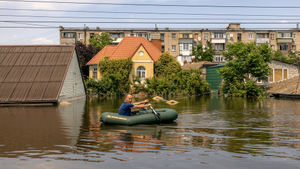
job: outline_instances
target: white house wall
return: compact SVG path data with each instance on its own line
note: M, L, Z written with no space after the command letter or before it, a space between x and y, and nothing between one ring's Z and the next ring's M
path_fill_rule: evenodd
M63 84L58 100L59 102L64 101L70 100L74 100L85 97L86 95L84 86L80 69L76 53L76 51L74 51L71 61L68 68L66 76L64 80Z
M281 62L273 60L270 64L269 63L270 68L275 69L288 69L288 78L290 78L298 75L299 73L298 67L295 65Z

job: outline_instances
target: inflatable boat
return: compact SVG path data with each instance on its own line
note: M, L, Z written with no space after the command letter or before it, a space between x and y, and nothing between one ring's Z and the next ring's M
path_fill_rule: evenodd
M126 125L129 126L141 124L147 124L164 123L168 123L172 122L177 119L178 115L177 111L176 111L172 109L165 108L163 109L153 109L143 110L132 112L132 116L130 116L118 115L118 113L106 112L100 115L100 121L106 124Z

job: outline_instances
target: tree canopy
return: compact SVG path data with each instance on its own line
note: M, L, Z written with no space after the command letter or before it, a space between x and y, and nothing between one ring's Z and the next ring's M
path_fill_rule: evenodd
M103 32L99 35L100 34L96 34L91 38L89 39L89 43L93 46L99 48L97 49L102 50L106 45L110 45L112 41L113 43L113 41L117 39L115 38L113 39L108 32Z
M298 65L299 69L300 67L300 63L299 52L294 52L290 50L289 49L288 54L287 56L283 55L281 51L279 50L278 50L274 52L272 56L272 59L288 63L290 63Z
M99 51L99 49L90 45L86 46L86 45L80 42L78 42L75 44L76 48L75 46L76 51L80 66L82 72L84 77L85 78L89 76L89 67L86 65L88 61L92 59Z
M155 61L155 76L160 77L171 76L169 75L175 74L181 71L182 69L180 63L174 59L174 57L168 52L164 52L160 57L156 63Z
M228 94L234 96L260 96L264 91L262 88L256 85L256 80L266 80L270 73L270 69L269 64L271 61L271 53L272 49L268 47L267 43L259 45L255 43L248 43L239 42L227 45L228 50L221 53L227 61L224 68L221 68L219 72L222 77L223 81L220 88L224 94Z
M203 61L213 61L214 49L213 51L212 46L210 42L208 42L208 47L203 48L203 46L202 45L198 45L192 49L192 54L195 55L195 60L196 62Z

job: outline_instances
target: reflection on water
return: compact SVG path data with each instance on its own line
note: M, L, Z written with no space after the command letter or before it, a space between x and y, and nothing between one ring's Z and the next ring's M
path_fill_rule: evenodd
M159 168L164 167L183 168L187 165L190 167L219 168L293 168L300 164L300 112L300 100L278 100L274 99L260 100L255 100L239 98L220 98L216 96L200 96L198 97L188 97L166 98L180 101L178 105L169 105L161 101L154 101L149 98L153 106L159 108L170 108L178 110L179 116L175 122L170 124L129 126L105 125L99 122L100 115L104 112L117 112L120 104L123 102L123 98L93 98L72 102L72 104L43 107L0 107L0 168L21 168L14 164L23 165L28 168L39 168L40 164L54 166L54 168L81 168L87 165L91 168L103 167L114 168ZM10 158L12 162L2 163L6 158Z

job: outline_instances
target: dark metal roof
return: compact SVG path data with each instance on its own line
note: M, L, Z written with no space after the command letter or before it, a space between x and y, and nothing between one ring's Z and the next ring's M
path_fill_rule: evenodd
M57 102L58 97L70 62L76 46L64 45L26 46L0 46L0 103L18 103L23 102L27 103L34 102Z

